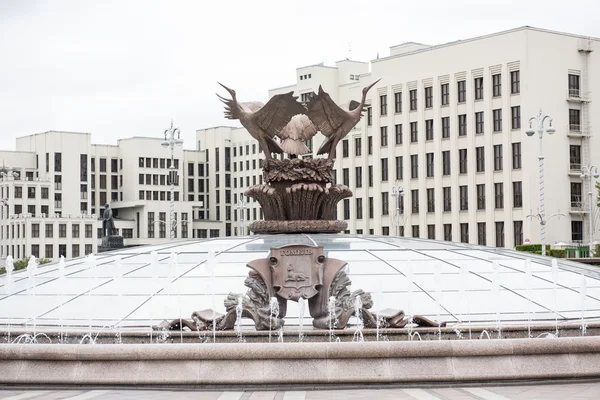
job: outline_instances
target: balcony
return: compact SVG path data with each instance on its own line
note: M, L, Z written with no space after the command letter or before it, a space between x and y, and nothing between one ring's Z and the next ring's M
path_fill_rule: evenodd
M571 195L570 209L569 212L573 214L583 214L587 212L587 210L583 200L583 197L580 195Z
M571 89L567 89L567 101L574 102L590 102L589 95L590 94L582 92L579 88L569 88Z
M576 137L580 138L589 136L589 131L583 126L579 124L568 124L567 129L567 135L570 137Z

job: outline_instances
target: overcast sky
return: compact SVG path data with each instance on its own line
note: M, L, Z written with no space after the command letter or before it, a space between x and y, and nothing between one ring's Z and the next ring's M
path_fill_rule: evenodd
M185 148L194 148L195 129L232 124L223 118L222 105L213 94L220 89L217 80L235 89L241 99L267 101L267 89L295 83L296 67L322 62L329 64L346 57L366 61L389 54L389 46L408 41L437 44L526 25L600 37L600 0L442 0L438 1L376 0L362 1L300 0L219 0L170 1L134 0L58 0L52 1L0 0L0 149L14 150L15 137L50 130L92 132L92 143L116 144L118 138L134 136L161 136L172 118L181 130Z

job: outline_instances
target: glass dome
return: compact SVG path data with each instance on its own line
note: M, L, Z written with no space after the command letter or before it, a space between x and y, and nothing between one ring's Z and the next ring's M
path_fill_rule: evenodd
M212 308L224 313L223 301L229 293L245 293L244 281L249 270L245 264L254 259L266 257L271 248L294 244L323 246L326 256L347 261L353 290L360 288L373 294L375 311L385 309L403 309L409 314L421 315L455 324L483 324L500 320L507 324L520 324L531 320L537 322L579 320L584 315L587 320L600 317L600 275L594 267L559 259L553 270L552 259L505 249L411 238L320 234L289 234L179 241L166 244L125 249L67 261L63 269L58 262L39 266L35 271L24 270L13 273L10 284L6 275L0 276L0 326L32 325L54 327L118 326L147 328L166 319L189 318L193 311ZM297 325L299 308L297 303L289 302L286 326ZM211 271L207 262L210 252L215 252L216 267ZM308 311L303 324L310 325Z

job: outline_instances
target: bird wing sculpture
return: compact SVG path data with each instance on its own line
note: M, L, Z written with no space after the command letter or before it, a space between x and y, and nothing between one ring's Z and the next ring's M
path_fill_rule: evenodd
M283 153L283 151L277 142L273 138L279 134L282 129L286 126L294 115L301 114L305 112L304 106L296 101L297 97L293 97L293 92L273 96L264 106L259 102L253 102L241 103L237 101L236 91L218 83L230 93L231 99L225 98L217 94L218 98L225 104L225 117L229 119L238 119L242 125L246 128L252 137L258 140L260 149L264 152L266 159L272 158L270 153Z
M297 114L290 121L281 131L278 136L283 140L281 146L285 153L298 155L310 153L311 151L305 144L304 142L312 138L317 133L317 129L307 116L303 114Z

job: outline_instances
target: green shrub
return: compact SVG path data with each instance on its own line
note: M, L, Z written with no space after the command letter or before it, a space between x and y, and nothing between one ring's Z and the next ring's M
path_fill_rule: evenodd
M26 258L14 261L14 271L23 270L21 269L26 269L29 262L30 257L26 257ZM52 260L51 259L43 258L39 258L41 259L37 259L39 265L40 265L52 262ZM6 273L6 269L7 268L4 267L0 268L0 274L4 274Z
M541 250L542 250L541 244L528 244L524 245L519 245L514 248L518 251L527 252L537 254L541 254ZM546 245L546 253L548 253L550 249L550 245Z
M566 256L566 250L562 249L551 249L548 254L550 256L558 258L565 258Z

